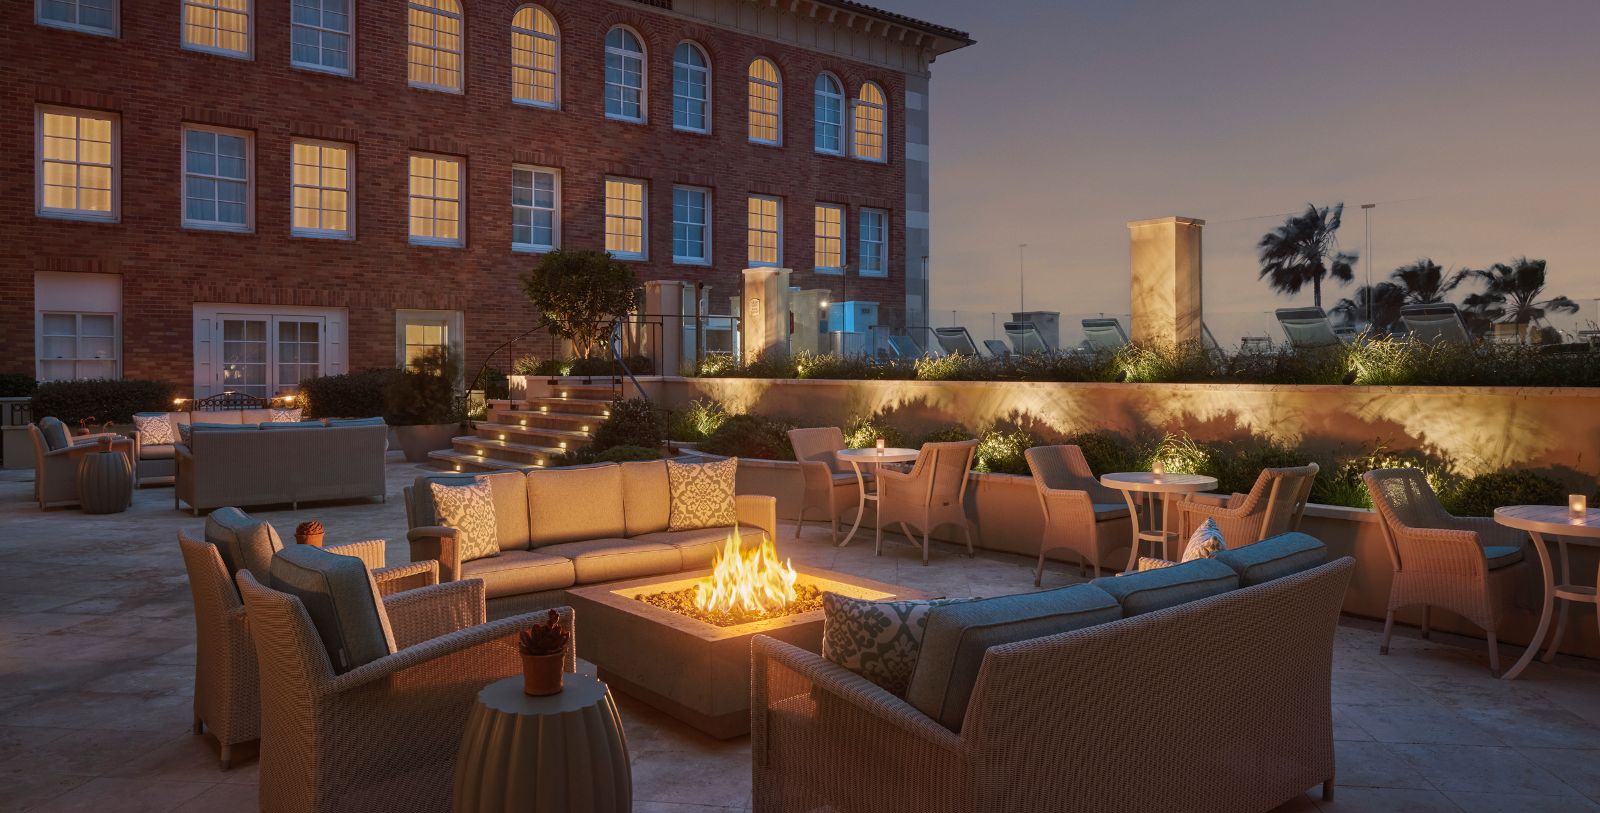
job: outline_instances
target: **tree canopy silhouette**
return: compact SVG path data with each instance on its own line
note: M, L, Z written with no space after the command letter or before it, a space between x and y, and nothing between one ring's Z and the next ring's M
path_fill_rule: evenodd
M1508 322L1517 325L1519 342L1526 343L1529 334L1528 325L1550 313L1577 313L1581 307L1567 296L1546 294L1547 260L1519 257L1508 263L1498 263L1486 269L1470 269L1462 272L1466 278L1482 283L1484 289L1465 298L1464 305L1467 310L1482 319L1493 322Z
M1337 249L1336 235L1342 221L1343 202L1321 209L1309 203L1306 212L1288 218L1283 225L1263 236L1258 244L1261 268L1259 277L1267 280L1272 288L1287 296L1295 295L1308 285L1312 288L1314 305L1322 307L1322 282L1329 278L1347 285L1354 277L1354 265L1358 258L1357 252L1342 252Z

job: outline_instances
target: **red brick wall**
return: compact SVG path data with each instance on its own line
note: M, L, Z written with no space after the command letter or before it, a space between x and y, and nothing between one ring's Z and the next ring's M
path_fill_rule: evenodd
M537 259L510 251L510 165L517 161L562 169L562 246L603 248L603 181L608 173L649 180L649 261L637 265L642 278L689 279L712 284L716 302L737 293L745 256L745 197L752 193L784 196L784 264L795 269L794 285L833 288L837 298L879 300L885 323L901 322L904 304L903 76L893 72L679 19L642 5L586 0L547 0L562 30L561 112L518 106L510 100L509 20L519 4L510 0L464 0L467 39L464 95L410 89L407 85L404 0L356 0L356 78L325 75L289 67L289 2L256 2L255 59L246 61L180 49L179 0L122 0L121 36L115 39L36 26L31 2L16 0L0 7L6 54L0 61L0 352L0 370L33 371L33 273L41 269L123 274L123 375L192 382L192 302L321 305L348 308L351 369L394 363L394 308L454 308L464 311L469 364L533 323L516 277ZM120 114L121 222L98 224L39 218L34 213L35 106L40 103L106 109ZM255 231L248 235L182 229L180 135L185 121L233 127L254 132ZM290 141L298 135L356 144L356 240L342 241L290 237ZM866 79L880 83L889 101L889 163L877 164L815 154L812 149L812 84L824 68L840 76L849 95ZM418 247L407 243L407 153L413 149L459 155L466 159L466 248ZM848 203L849 261L856 264L857 206L874 206L891 212L889 279L815 275L812 267L813 202ZM621 123L603 117L603 37L618 22L635 27L647 44L648 125ZM685 37L699 41L712 59L713 133L678 133L671 128L671 51ZM713 188L713 266L671 264L671 187L675 182ZM745 70L756 54L773 58L783 74L784 147L750 145L745 136Z

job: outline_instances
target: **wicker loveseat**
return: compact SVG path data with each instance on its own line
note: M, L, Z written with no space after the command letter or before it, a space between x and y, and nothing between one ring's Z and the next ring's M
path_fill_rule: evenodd
M709 567L733 529L728 527L670 531L671 493L665 460L483 474L444 474L421 476L405 492L412 561L438 560L441 582L481 578L486 592L490 618L564 605L567 587L659 575ZM499 555L462 562L455 541L456 529L437 525L438 517L429 482L465 484L477 476L487 477L493 491ZM776 500L768 495L736 495L735 500L743 542L776 538Z
M137 463L136 480L139 485L168 484L175 482L176 451L177 443L150 443L148 438L136 428L132 433ZM227 425L259 424L271 421L274 413L282 410L264 409L233 409L135 413L137 418L166 415L174 427L198 424Z
M174 508L187 504L195 513L224 506L252 506L288 504L298 507L298 502L386 496L385 462L388 428L379 420L350 422L265 424L270 430L254 425L194 427L187 442L174 446L175 472Z

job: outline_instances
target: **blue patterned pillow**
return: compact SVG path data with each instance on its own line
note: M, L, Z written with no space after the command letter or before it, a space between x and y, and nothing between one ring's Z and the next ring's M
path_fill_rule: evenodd
M1195 530L1188 541L1180 561L1184 563L1197 559L1212 558L1219 552L1227 550L1227 546L1220 530L1212 518L1208 517L1202 525Z
M904 696L917 663L930 609L955 601L950 599L930 600L872 601L825 592L823 596L824 626L822 656L898 696Z

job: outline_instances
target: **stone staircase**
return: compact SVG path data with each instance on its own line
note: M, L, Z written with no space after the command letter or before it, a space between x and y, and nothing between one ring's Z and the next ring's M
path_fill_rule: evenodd
M511 470L524 471L549 465L566 450L587 445L598 426L609 414L611 401L618 396L618 386L608 383L549 385L547 394L531 395L521 400L492 400L488 402L486 417L473 425L473 434L452 438L453 449L430 452L432 463L447 470L470 472Z

